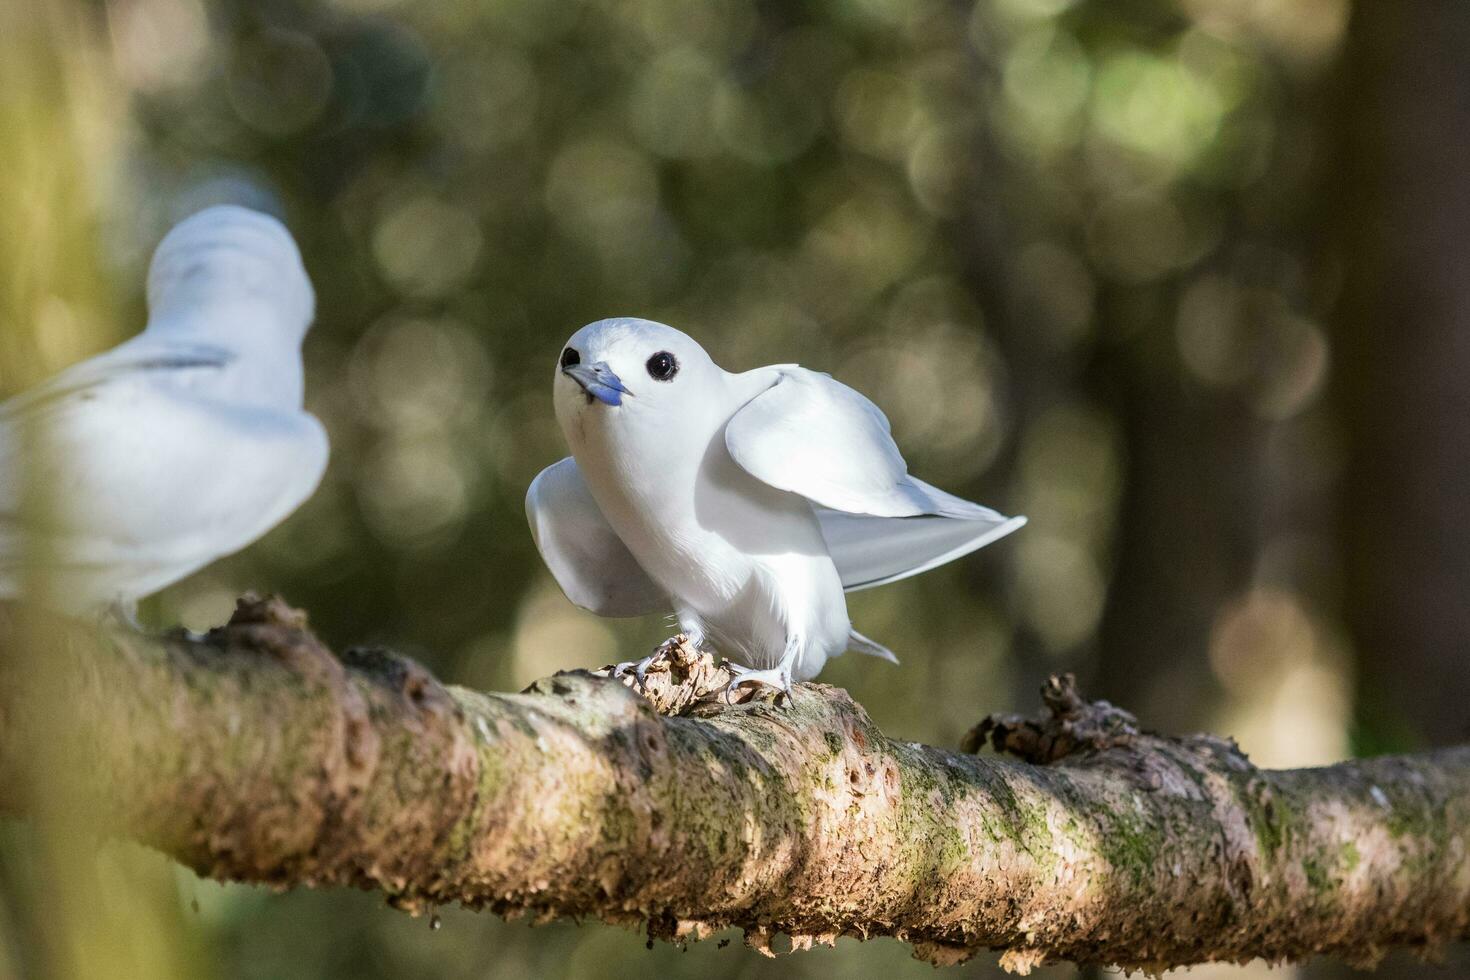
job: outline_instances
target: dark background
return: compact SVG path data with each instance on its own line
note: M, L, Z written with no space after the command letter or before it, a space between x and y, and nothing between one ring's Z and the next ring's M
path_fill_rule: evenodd
M914 473L1032 522L1021 534L932 574L851 599L854 624L899 652L902 668L849 656L827 667L893 735L947 745L989 710L1030 709L1045 675L1065 669L1158 729L1229 732L1262 765L1305 765L1466 739L1470 621L1470 275L1470 5L1461 0L863 0L795 2L648 0L256 0L0 0L0 393L8 394L139 329L147 255L171 222L202 205L232 199L279 213L297 236L318 292L318 322L307 343L309 403L331 432L334 461L319 494L268 539L166 592L145 615L201 628L221 621L245 588L283 592L333 645L386 642L420 657L448 682L513 690L553 670L639 656L666 634L661 621L604 622L571 608L543 570L525 527L521 499L532 476L566 453L552 416L549 381L561 343L583 322L621 313L661 319L694 334L727 369L795 360L857 386L885 408ZM366 895L219 887L127 846L86 858L85 888L50 900L30 827L0 826L0 975L289 977L931 976L889 940L765 961L735 944L680 952L598 924L537 928L446 909L438 932ZM1259 967L1194 970L1191 977L1243 976ZM1383 975L1418 976L1422 965L1391 960ZM991 956L949 974L990 976Z

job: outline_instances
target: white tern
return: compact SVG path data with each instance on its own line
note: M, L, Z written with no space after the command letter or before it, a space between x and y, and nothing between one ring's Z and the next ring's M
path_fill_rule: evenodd
M314 315L314 294L292 236L276 219L241 207L220 205L194 214L171 229L154 252L147 280L148 323L141 334L0 405L0 597L27 596L67 612L132 611L136 601L253 542L288 516L316 490L329 456L328 438L321 424L303 409L304 376L300 348Z
M851 629L844 593L908 578L969 553L1026 523L941 491L909 475L884 414L864 396L824 374L785 364L728 374L692 338L664 324L619 317L593 323L574 333L561 352L554 376L554 411L573 454L538 474L525 501L533 538L555 579L572 603L602 616L623 617L670 611L695 645L709 641L729 660L736 685L765 684L790 694L790 683L815 677L828 659L851 649L897 662L891 651ZM637 664L640 679L653 657Z

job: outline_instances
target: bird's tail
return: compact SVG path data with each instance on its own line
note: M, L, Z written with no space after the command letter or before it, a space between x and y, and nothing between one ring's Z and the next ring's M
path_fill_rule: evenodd
M850 628L847 648L855 652L883 659L895 664L900 663L893 651Z

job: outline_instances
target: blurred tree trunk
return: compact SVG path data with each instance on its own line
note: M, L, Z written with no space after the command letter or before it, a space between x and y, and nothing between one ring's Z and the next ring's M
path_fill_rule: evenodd
M968 284L980 306L990 314L993 335L1005 358L1013 430L1021 436L1049 409L1062 402L1079 402L1106 412L1115 423L1122 450L1122 480L1105 603L1095 638L1075 650L1049 653L1023 628L1012 652L1018 667L1012 694L1018 696L1051 669L1075 670L1089 689L1117 703L1127 703L1162 730L1198 727L1217 692L1206 660L1211 628L1220 609L1250 586L1261 544L1267 500L1266 461L1268 424L1247 408L1237 392L1206 389L1185 377L1174 346L1175 289L1169 280L1134 284L1111 281L1092 263L1097 292L1090 340L1060 352L1042 337L1035 297L1016 298L1013 256L1047 225L1017 213L1028 179L1017 172L1017 163L983 134L975 146L966 191L970 211L950 229L955 249L965 260ZM1048 229L1053 240L1087 255L1083 217L1074 225L1063 221ZM1020 438L998 467L1014 471ZM1227 253L1239 226L1228 228L1219 252ZM979 63L976 76L985 77L994 66ZM1232 197L1222 209L1237 210L1241 203Z
M1335 246L1342 284L1335 320L1335 375L1348 452L1341 504L1345 610L1357 654L1359 751L1454 741L1470 731L1470 528L1463 515L1470 484L1470 159L1470 6L1459 0L1412 0L1394 3L1358 2L1350 22L1339 102L1341 179L1324 197L1335 216ZM1394 956L1377 971L1383 977L1419 977L1425 965L1410 957ZM1470 953L1462 943L1448 953L1450 970L1470 970ZM1318 964L1308 974L1314 977L1349 976L1339 965Z
M1343 285L1338 315L1337 375L1349 450L1343 502L1347 617L1360 658L1358 712L1366 750L1423 742L1442 745L1470 734L1470 523L1465 516L1470 497L1470 120L1470 5L1461 0L1402 0L1392 3L1359 2L1350 25L1342 103L1343 159L1338 241Z
M1212 688L1207 658L1210 630L1220 609L1249 586L1260 545L1264 496L1265 424L1233 397L1188 392L1177 370L1149 364L1138 344L1099 359L1092 374L1107 390L1123 437L1126 456L1112 580L1101 626L1097 691L1120 703L1136 704L1149 722L1167 729L1195 725L1207 714ZM1156 324L1155 333L1170 336L1168 323ZM1108 311L1121 320L1127 311Z

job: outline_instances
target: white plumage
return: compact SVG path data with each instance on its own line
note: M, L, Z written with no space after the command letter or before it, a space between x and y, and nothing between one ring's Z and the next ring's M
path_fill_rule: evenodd
M304 383L300 347L314 314L314 295L292 237L276 219L240 207L224 206L201 211L172 228L154 253L148 279L149 321L141 334L0 405L0 597L29 596L70 612L94 612L115 604L124 607L251 543L289 515L314 492L326 466L329 442L322 426L302 408Z
M910 476L882 412L862 395L827 376L789 364L727 374L692 339L667 325L622 317L589 324L571 337L562 353L553 385L556 413L573 454L539 474L527 493L527 515L541 555L572 602L602 616L629 616L672 611L695 642L709 640L738 667L739 683L788 684L815 676L828 659L850 649L894 659L889 651L852 630L843 593L906 578L960 557L1014 530L1025 522L951 495Z

